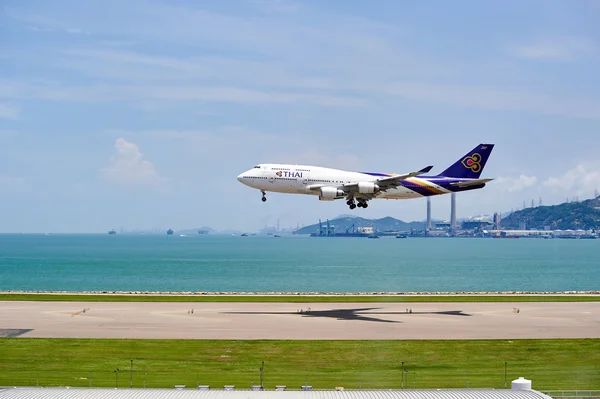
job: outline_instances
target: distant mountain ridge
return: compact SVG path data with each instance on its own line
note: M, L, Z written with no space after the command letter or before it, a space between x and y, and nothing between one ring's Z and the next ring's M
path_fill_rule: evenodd
M329 221L330 225L334 225L337 233L342 233L349 229L354 225L356 227L373 227L375 231L383 232L384 231L409 231L413 229L421 230L425 229L425 222L409 222L409 223L390 217L386 217L378 219L367 219L360 217L343 215ZM306 234L317 233L319 230L319 223L300 228L293 233L298 234ZM326 225L326 220L322 220L323 224Z
M600 229L600 197L580 202L564 203L558 205L548 206L540 206L517 211L502 219L501 226L505 229L519 229L524 222L527 229L543 229L546 225L552 230L576 230L580 229L585 230L596 230Z

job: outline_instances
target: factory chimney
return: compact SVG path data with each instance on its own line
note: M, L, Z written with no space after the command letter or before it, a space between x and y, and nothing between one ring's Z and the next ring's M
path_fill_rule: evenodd
M457 225L456 222L456 193L452 192L454 193L451 193L451 231L455 233Z
M429 197L427 197L427 213L426 230L429 231L430 231L432 227L431 210L431 198Z

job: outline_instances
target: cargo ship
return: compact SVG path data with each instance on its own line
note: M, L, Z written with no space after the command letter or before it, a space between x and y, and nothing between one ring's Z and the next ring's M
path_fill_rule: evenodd
M113 235L116 234L116 230L113 229L109 231L108 232L109 235Z
M167 231L167 235L173 235L173 233L174 233L172 229L168 229Z
M330 224L328 219L324 226L320 219L319 221L319 231L315 233L310 234L311 237L367 237L377 235L372 227L356 227L353 223L346 231L342 233L335 231L335 226Z

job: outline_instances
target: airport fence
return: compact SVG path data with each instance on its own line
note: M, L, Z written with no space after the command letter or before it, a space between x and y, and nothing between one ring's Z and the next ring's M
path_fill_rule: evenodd
M273 373L268 372L262 373L252 364L224 364L217 369L184 370L175 363L168 369L147 368L137 369L121 362L117 367L101 369L80 369L76 367L57 370L51 368L37 369L0 368L0 385L4 386L118 388L172 388L176 385L184 385L191 388L201 385L209 385L211 389L223 389L231 384L237 390L248 390L257 385L262 385L268 390L274 390L278 385L286 386L288 390L300 390L302 386L312 386L314 390L332 389L343 387L348 390L397 389L473 389L484 388L509 389L517 374L509 375L500 372L493 376L486 370L477 371L453 370L430 370L389 373L376 369L317 371L274 368ZM551 368L542 372L536 372L532 378L534 389L545 393L552 398L600 398L600 390L593 390L600 385L600 378L595 367L578 373L578 380L569 380L557 369ZM556 389L555 380L564 380L563 386L573 388L566 390ZM26 368L30 363L26 360L20 365Z

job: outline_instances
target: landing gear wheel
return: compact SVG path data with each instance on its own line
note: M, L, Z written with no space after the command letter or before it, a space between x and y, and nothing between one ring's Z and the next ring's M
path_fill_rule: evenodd
M356 204L353 203L349 205L349 208L352 210L356 208Z
M353 201L351 200L347 200L346 204L349 206L353 204Z
M266 192L262 191L262 202L266 202L267 200L266 196Z
M362 207L365 208L369 207L368 206L368 203L363 203Z
M360 202L356 205L359 207L363 207L365 205L361 202Z

